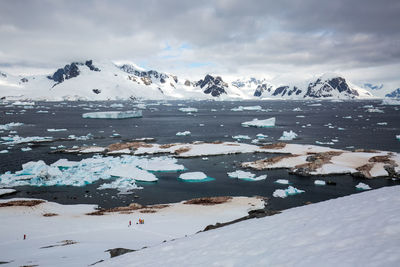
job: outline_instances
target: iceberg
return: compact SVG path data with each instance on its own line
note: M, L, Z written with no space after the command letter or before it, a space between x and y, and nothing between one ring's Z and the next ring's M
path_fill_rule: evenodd
M243 122L241 125L244 127L256 127L260 128L271 127L275 126L275 121L276 121L275 117L274 117L267 119L263 120L259 120L256 118L251 121Z
M183 170L184 166L176 164L177 160L169 157L155 157L150 159L136 156L125 155L120 157L110 157L95 156L91 158L82 159L81 161L69 161L66 159L61 159L48 166L43 160L36 161L32 161L22 165L22 170L13 173L9 172L0 175L0 186L21 186L25 185L38 186L71 185L69 186L84 186L95 182L101 179L106 180L116 179L109 185L103 187L112 188L109 186L113 186L130 183L130 188L134 187L133 183L136 181L155 182L157 178L150 170L162 171Z
M194 112L198 112L198 109L196 108L186 107L188 108L180 108L178 109L179 111L189 113Z
M370 186L364 183L360 182L361 183L358 183L355 187L360 190L368 190L372 189Z
M235 135L237 136L232 136L233 139L242 140L247 140L252 139L247 135Z
M113 103L115 104L111 104L110 107L111 108L123 108L124 106L125 105L121 104Z
M384 113L384 111L380 109L376 108L371 108L367 109L367 112L374 113Z
M134 118L138 118L142 117L142 111L138 110L139 111L117 111L97 112L93 112L81 114L83 118L98 119L121 119Z
M29 147L24 147L26 148L21 148L21 151L24 152L30 151L33 149Z
M28 102L16 101L12 103L12 105L17 106L31 106L35 105L35 102Z
M269 136L267 135L266 135L259 133L261 134L258 134L256 135L257 139L265 139Z
M267 177L267 175L263 175L256 177L256 175L250 172L242 171L243 170L239 170L232 172L228 172L227 174L230 178L234 178L241 179L249 181L256 181L265 180Z
M202 172L189 172L181 174L180 173L179 179L189 182L203 182L215 180L214 178L209 177L205 174Z
M231 109L231 111L257 111L262 110L262 107L258 105L256 106L242 106L236 107Z
M326 182L322 180L315 180L314 183L316 185L326 185Z
M7 150L2 150L1 149L0 154L4 154L10 152Z
M49 132L57 132L66 131L68 130L64 128L60 129L55 129L51 128L46 130Z
M290 186L286 189L278 189L273 192L273 197L275 197L286 198L287 196L299 194L305 192L304 190L300 190L292 186Z
M288 131L283 131L283 132L282 136L277 140L280 140L289 141L297 138L297 134L293 131L292 130Z
M17 135L13 136L1 137L1 140L3 140L3 144L9 145L14 144L30 143L30 142L34 143L47 142L53 141L53 138L51 137L41 137L37 136L29 137L21 137Z
M119 191L119 194L129 194L133 192L129 192L135 189L142 189L142 187L137 186L135 182L135 179L129 178L119 178L110 183L105 183L98 187L97 189L101 190L108 189L115 189Z
M378 122L377 125L381 126L385 126L389 123L385 122Z
M400 141L400 135L396 135L396 139Z
M24 125L23 123L15 122L10 122L12 123L8 123L6 124L0 125L0 130L11 130L11 128L12 128Z
M289 184L289 181L285 179L279 179L275 181L275 183L284 184Z
M178 132L177 131L176 136L187 136L191 135L191 132L189 131L186 131L182 132Z

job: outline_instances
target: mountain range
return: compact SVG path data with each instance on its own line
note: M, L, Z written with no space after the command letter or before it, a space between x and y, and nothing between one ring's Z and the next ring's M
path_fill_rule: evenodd
M373 98L372 94L366 90L350 83L342 76L334 74L325 74L313 80L309 80L296 83L288 81L287 83L277 84L268 79L244 78L236 79L229 81L220 76L208 74L202 79L196 81L182 78L174 75L153 70L145 70L132 63L95 62L88 60L83 62L73 62L62 67L47 75L14 76L0 71L0 98L8 100L17 99L46 100L111 100L134 99L217 99L221 100L262 99L348 99Z

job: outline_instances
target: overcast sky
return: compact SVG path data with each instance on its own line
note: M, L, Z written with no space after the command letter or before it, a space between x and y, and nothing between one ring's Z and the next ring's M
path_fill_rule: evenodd
M384 83L386 87L400 87L400 0L316 0L288 1L282 0L242 1L221 0L217 1L160 1L100 0L94 1L0 0L0 69L17 72L38 69L53 69L64 65L69 62L88 59L103 60L130 60L146 68L175 73L181 76L198 78L208 72L230 76L253 75L269 77L288 74L300 77L307 77L325 72L338 72L356 82Z

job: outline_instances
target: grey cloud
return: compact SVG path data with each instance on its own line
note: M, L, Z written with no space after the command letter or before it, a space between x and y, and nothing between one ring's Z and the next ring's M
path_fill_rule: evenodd
M400 13L400 2L396 0L373 1L375 0L331 1L310 0L302 1L264 1L260 0L246 1L221 0L217 1L167 1L143 0L135 1L121 0L113 1L101 0L97 1L91 0L85 1L16 0L3 2L0 12L0 62L4 64L18 64L22 62L53 66L81 58L110 59L126 59L149 62L149 65L166 70L171 67L177 71L184 71L186 62L213 62L211 70L240 72L240 68L263 71L275 64L279 70L285 65L289 71L297 68L312 69L359 69L365 66L384 66L400 62L400 33L398 29L398 20ZM166 43L174 44L174 49L181 44L190 44L191 53L178 53L169 59L163 49ZM199 73L207 70L199 68Z

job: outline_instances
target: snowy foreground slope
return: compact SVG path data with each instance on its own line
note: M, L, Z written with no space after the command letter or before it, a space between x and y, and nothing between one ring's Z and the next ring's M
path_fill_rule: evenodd
M366 90L348 82L338 74L326 74L302 81L280 80L272 80L249 78L244 78L231 81L225 80L221 77L208 74L202 79L193 81L167 73L151 70L147 71L133 64L116 64L112 62L95 62L88 60L84 62L72 62L47 75L25 76L17 76L6 73L0 71L0 98L7 100L21 100L25 99L61 101L68 100L110 100L133 99L193 99L197 100L212 99L224 100L241 99L359 99L374 97Z
M259 219L253 219L191 236L120 256L98 264L98 266L229 266L400 266L400 260L400 186L384 188L305 206L286 210L280 214Z

